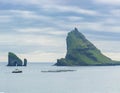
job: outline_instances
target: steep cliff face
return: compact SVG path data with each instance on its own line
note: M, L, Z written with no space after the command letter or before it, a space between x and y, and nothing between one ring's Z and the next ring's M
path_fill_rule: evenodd
M13 53L11 52L9 52L8 55L8 65L6 66L23 66L23 64L22 60ZM27 60L25 58L24 62L25 60L24 65L25 67L27 64Z
M56 64L54 65L61 66L87 66L92 65L90 66L95 65L115 65L120 64L120 62L117 62L112 60L101 53L101 51L96 48L91 42L87 40L85 36L77 30L77 29L76 27L73 31L69 32L66 40L67 44L67 53L65 58L58 59Z

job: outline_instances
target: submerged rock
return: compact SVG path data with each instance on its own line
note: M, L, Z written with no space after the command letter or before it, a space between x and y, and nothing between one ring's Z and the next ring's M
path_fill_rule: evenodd
M86 66L101 65L120 65L120 62L114 61L102 54L100 50L95 47L91 42L87 40L85 36L81 33L79 32L77 28L76 27L73 31L69 32L66 40L67 44L67 53L65 57L65 58L58 59L56 64L54 65L61 66Z
M6 66L23 66L23 64L22 60L13 53L11 52L9 52L8 55L8 65ZM27 65L27 61L25 59L24 61L24 65L26 66Z
M46 71L40 71L45 73L48 72L72 72L77 70L50 70Z

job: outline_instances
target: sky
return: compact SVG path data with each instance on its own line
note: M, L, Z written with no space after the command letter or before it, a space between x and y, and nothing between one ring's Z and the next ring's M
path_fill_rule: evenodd
M66 52L66 39L67 33L74 29L74 27L77 27L79 31L85 35L96 47L100 49L102 53L111 58L114 60L120 60L120 0L0 0L0 62L7 62L8 58L8 52L12 52L16 54L21 58L27 58L29 62L56 62L56 60L60 58L65 56Z

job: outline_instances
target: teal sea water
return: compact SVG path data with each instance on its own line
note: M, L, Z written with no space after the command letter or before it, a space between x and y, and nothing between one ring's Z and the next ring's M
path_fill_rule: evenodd
M76 67L59 67L53 66L52 67L53 63L31 63L26 67L10 67L4 66L7 64L5 63L0 63L0 93L120 93L120 66L86 66ZM44 70L77 70L72 72L46 73L40 72ZM15 74L16 73L10 73L17 68L23 71L23 73L19 73Z

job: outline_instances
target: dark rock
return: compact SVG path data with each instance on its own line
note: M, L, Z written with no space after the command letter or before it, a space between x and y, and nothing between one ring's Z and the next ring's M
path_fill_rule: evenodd
M22 66L27 66L27 59L24 59L24 65Z
M69 32L66 40L67 44L67 53L65 57L65 58L58 59L56 64L54 65L61 66L90 66L99 65L97 66L102 65L100 66L105 65L120 65L120 62L111 60L111 59L102 54L100 50L95 47L91 42L87 40L85 36L77 30L77 29L76 27L73 31Z
M23 64L22 60L13 53L11 52L9 52L8 55L8 65L6 66L23 66ZM25 67L27 64L27 60L25 58L24 63Z
M77 70L50 70L46 71L40 71L45 73L48 72L72 72Z

